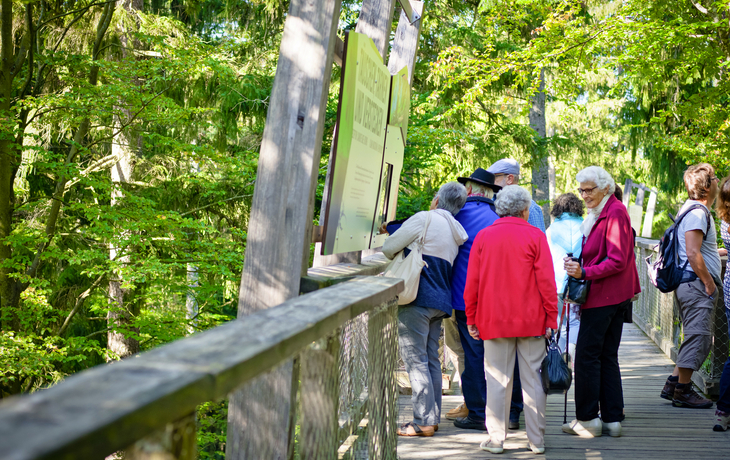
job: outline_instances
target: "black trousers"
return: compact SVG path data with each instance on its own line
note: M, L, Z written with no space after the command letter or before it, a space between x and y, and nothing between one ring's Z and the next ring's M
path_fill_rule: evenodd
M620 304L581 310L581 326L576 345L575 370L575 390L576 418L584 422L597 418L600 409L602 420L607 423L621 421L623 406L623 393L618 358L618 350L622 334L624 310L630 306L630 299Z

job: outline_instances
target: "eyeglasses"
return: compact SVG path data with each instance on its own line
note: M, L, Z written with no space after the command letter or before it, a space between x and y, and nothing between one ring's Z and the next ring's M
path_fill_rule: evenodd
M715 176L714 176L709 179L712 181L718 181L719 183L719 178Z
M592 194L594 190L598 188L598 186L595 186L595 187L588 189L584 189L578 188L577 190L580 195L590 195Z

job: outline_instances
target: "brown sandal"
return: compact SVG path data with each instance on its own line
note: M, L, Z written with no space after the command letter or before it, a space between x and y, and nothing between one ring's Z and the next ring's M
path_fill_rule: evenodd
M407 423L402 425L397 429L397 435L402 436L414 437L415 436L426 437L430 437L434 435L435 430L433 426L424 426L423 429L416 424L412 422Z

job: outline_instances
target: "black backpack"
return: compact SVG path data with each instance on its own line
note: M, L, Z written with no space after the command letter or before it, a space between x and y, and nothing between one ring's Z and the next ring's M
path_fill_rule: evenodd
M703 239L706 239L710 229L711 220L709 212L706 207L699 204L694 204L688 208L686 212L677 217L673 224L666 230L655 250L658 248L658 256L655 262L651 261L651 255L645 259L650 280L654 286L664 293L668 293L674 291L682 282L685 275L685 270L689 262L687 260L681 267L679 264L679 246L677 230L682 220L687 214L695 209L702 208L705 212L707 220L707 229Z

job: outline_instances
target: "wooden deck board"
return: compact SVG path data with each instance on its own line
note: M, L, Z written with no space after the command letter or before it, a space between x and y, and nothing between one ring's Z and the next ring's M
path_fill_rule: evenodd
M537 457L528 450L523 416L520 430L508 432L504 454L496 455L479 450L479 443L489 436L483 432L455 428L450 421L443 419L435 436L431 438L399 438L398 455L399 460L444 459L454 460L477 459L503 459L606 460L640 459L645 460L676 458L681 459L730 459L730 430L723 433L713 432L714 409L699 410L675 408L669 402L658 397L666 378L674 364L634 325L626 324L624 330L620 354L626 417L621 438L604 437L587 439L562 433L563 411L563 395L549 395L547 404L546 455ZM410 396L400 396L400 421L405 422L411 420ZM442 414L461 403L461 396L444 396ZM568 421L574 418L573 393L571 389L568 400Z

